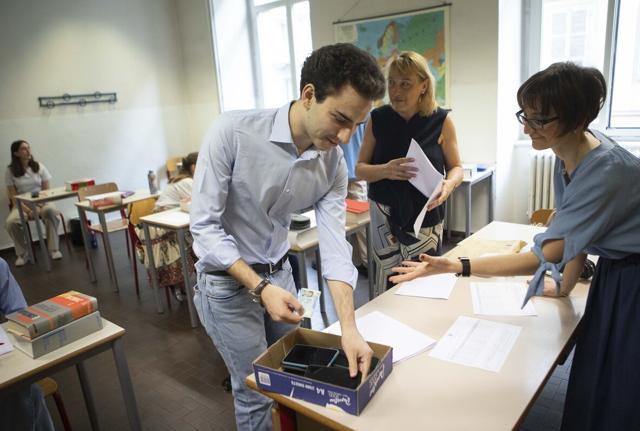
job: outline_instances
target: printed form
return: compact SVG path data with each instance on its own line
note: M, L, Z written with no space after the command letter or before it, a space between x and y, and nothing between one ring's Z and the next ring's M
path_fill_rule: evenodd
M457 277L453 274L439 274L425 277L419 277L413 280L403 282L395 293L397 295L429 298L448 299L457 280Z
M514 344L522 328L518 326L473 318L465 316L459 316L444 336L440 340L430 354L431 357L458 364L482 369L495 372L499 372Z
M473 307L475 314L484 315L523 316L533 316L537 315L536 311L532 302L530 300L522 309L522 300L526 294L528 286L522 282L484 282L480 283L470 283Z

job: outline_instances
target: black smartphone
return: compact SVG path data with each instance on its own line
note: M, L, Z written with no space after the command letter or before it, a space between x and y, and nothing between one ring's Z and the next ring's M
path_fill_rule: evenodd
M282 361L283 368L288 370L292 369L305 371L309 365L330 366L339 354L338 349L299 344L295 344Z
M356 389L361 382L362 376L360 372L353 378L350 377L348 368L333 366L328 367L324 366L309 365L304 375L304 376L312 379L350 389Z
M339 354L331 366L345 368L348 370L349 367L347 358L343 351L340 348L339 353ZM376 357L372 357L371 362L369 369L369 373L371 373L375 368L377 366L378 360Z

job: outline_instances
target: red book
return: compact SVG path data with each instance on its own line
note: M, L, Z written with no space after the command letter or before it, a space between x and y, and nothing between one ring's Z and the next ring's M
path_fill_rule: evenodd
M345 199L346 203L347 211L355 214L359 214L367 212L369 209L369 202L367 201L358 201L351 199Z

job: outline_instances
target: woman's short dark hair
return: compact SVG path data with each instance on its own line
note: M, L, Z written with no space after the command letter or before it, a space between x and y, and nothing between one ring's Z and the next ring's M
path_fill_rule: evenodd
M10 169L14 177L19 177L24 176L26 172L20 160L14 153L18 151L20 147L23 143L29 145L27 141L20 139L12 142L10 149L11 155L11 162L8 166ZM34 160L32 155L29 160L28 165L34 173L39 172L39 163Z
M360 96L372 100L380 99L384 96L385 88L385 80L381 70L373 56L351 44L342 43L322 47L312 52L310 56L304 62L301 73L300 86L301 94L305 85L313 84L315 88L315 98L320 104L328 96L339 93L345 85L350 84Z
M551 65L547 68L533 75L522 84L517 93L517 100L521 109L534 109L543 117L557 116L562 127L561 136L575 130L583 131L596 118L606 99L607 91L605 79L600 71L595 68L579 66L571 62L559 62Z

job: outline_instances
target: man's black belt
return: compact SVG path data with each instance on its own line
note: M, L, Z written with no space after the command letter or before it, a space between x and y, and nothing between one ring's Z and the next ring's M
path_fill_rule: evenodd
M285 254L279 261L274 264L254 264L249 266L257 273L260 274L265 274L270 275L281 270L283 266L287 261L288 255ZM223 276L227 276L229 275L227 271L219 270L206 272L210 275Z

